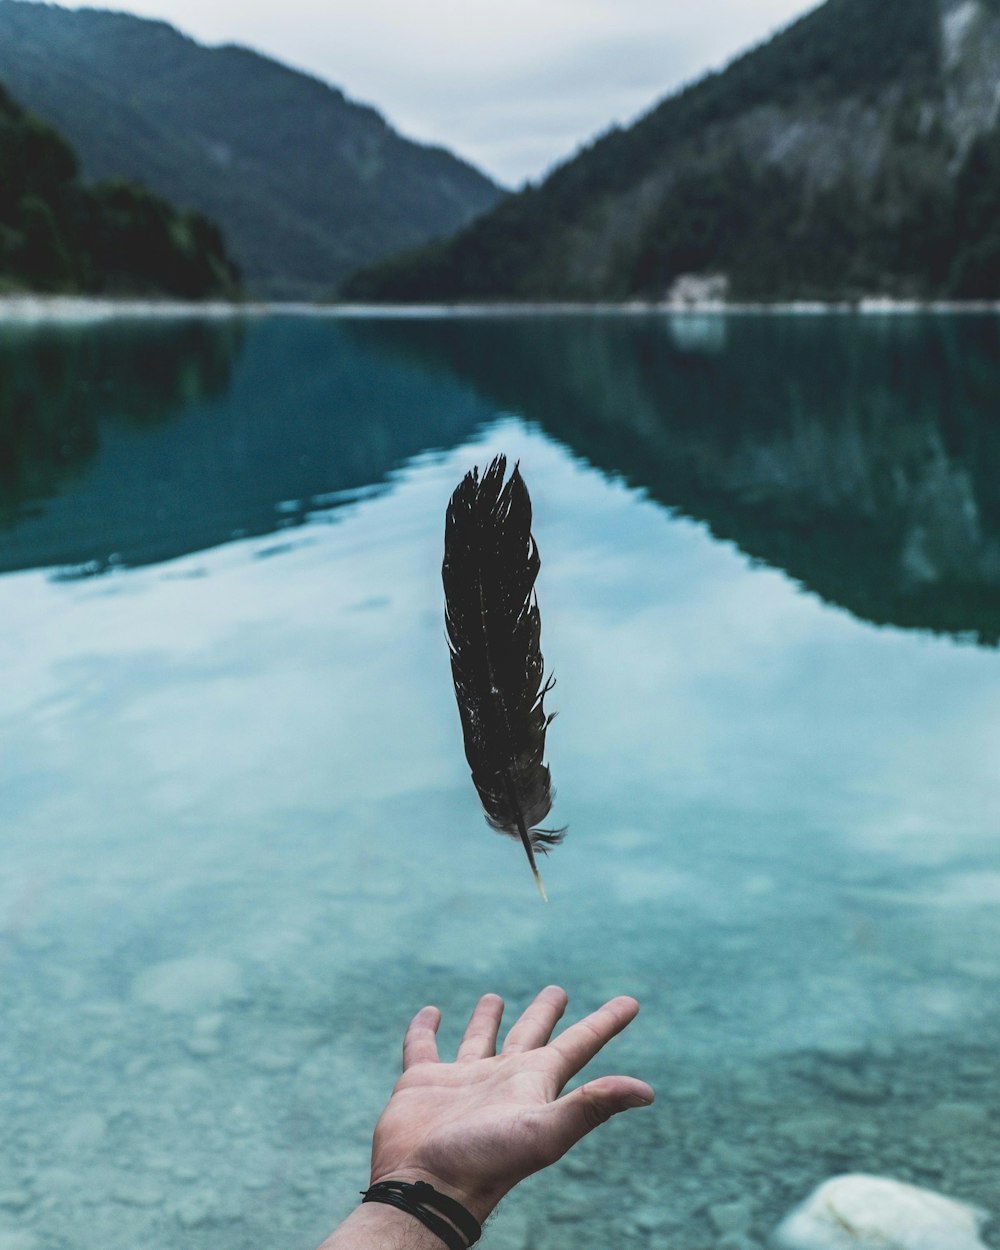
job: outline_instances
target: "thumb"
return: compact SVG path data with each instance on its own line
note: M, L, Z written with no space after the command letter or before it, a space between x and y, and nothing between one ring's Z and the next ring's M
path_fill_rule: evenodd
M548 1106L553 1122L552 1131L559 1158L588 1133L616 1114L632 1108L649 1105L654 1101L654 1092L648 1084L632 1077L608 1076L588 1082Z

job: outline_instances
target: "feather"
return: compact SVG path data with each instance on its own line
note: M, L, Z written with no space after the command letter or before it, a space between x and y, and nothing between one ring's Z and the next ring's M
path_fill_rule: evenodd
M498 455L480 477L478 467L467 474L452 495L447 511L443 568L446 622L456 697L461 718L466 756L489 825L496 831L521 840L542 898L547 899L535 859L561 840L565 831L537 828L551 810L553 794L549 769L543 762L546 730L552 718L542 704L554 681L543 681L543 661L540 646L540 618L534 587L541 560L531 531L531 502L517 465L505 485L506 458Z

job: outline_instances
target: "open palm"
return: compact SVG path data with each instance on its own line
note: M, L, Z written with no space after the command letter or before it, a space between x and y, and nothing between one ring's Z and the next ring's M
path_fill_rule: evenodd
M552 1031L566 1009L567 994L553 985L540 992L511 1029L498 1054L496 1048L504 1003L492 993L479 1000L463 1036L455 1062L441 1063L435 1039L441 1013L434 1007L424 1007L411 1022L404 1041L403 1072L374 1132L372 1159L372 1183L385 1179L425 1180L457 1198L481 1220L516 1182L558 1159L584 1135L617 1112L652 1102L654 1093L646 1083L627 1076L600 1077L561 1097L562 1088L617 1034L633 1020L639 1009L634 999L619 996L552 1039Z

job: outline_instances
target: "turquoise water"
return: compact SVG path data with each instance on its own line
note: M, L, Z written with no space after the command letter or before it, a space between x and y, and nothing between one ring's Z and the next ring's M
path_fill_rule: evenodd
M780 1217L824 1177L858 1169L915 1181L1000 1212L997 1043L1000 976L1000 666L1000 447L997 324L989 319L589 318L342 321L304 318L0 328L0 794L4 867L0 890L0 1249L315 1246L364 1184L370 1129L394 1079L403 1025L425 1001L442 1006L446 1050L479 992L500 991L514 1013L543 983L562 982L581 1013L616 992L636 994L644 1011L594 1068L636 1073L658 1089L655 1108L617 1119L507 1201L482 1243L497 1250L635 1246L671 1250L761 1246ZM463 472L501 450L518 459L535 503L544 655L557 680L548 751L567 840L543 866L551 904L539 902L519 848L486 829L465 767L442 627L439 571L445 502Z

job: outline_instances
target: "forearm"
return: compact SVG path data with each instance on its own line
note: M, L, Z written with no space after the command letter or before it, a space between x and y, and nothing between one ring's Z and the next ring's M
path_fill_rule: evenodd
M413 1216L387 1205L378 1203L365 1203L354 1210L320 1246L318 1250L444 1250L444 1243Z

